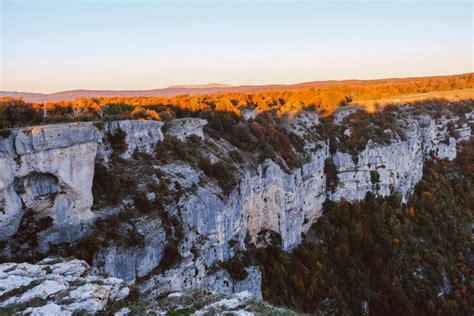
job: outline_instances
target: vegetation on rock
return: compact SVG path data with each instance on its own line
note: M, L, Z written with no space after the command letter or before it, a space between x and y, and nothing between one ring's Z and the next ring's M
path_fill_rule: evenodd
M141 118L167 120L175 116L179 117L188 116L192 113L204 111L229 112L240 115L242 111L253 109L259 112L266 111L277 111L281 114L310 108L324 110L326 114L330 114L338 107L369 100L376 100L410 94L473 88L474 86L473 73L453 76L378 80L373 81L335 82L314 87L310 87L303 85L291 88L276 87L270 91L263 91L255 93L230 93L198 96L184 95L172 97L122 97L80 98L70 101L47 102L43 104L26 102L8 97L0 98L0 127L14 125L20 123L31 123L43 121L82 120ZM42 116L45 111L48 116Z
M474 221L474 147L472 143L463 144L457 159L453 162L443 161L430 161L426 164L423 177L408 204L402 204L398 194L385 198L375 198L369 194L364 201L351 203L345 201L338 203L327 201L324 206L324 213L309 233L304 242L290 253L282 251L275 242L274 247L255 249L244 259L237 257L240 262L224 264L236 277L243 272L244 266L257 263L263 271L263 298L274 304L287 306L303 312L361 313L365 301L371 314L382 315L467 315L473 313L474 297L473 249L469 246L472 239L471 225Z

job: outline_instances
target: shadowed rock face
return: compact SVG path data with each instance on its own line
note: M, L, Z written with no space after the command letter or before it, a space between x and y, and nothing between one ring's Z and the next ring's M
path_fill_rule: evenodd
M13 184L15 192L20 196L23 206L36 212L40 212L49 207L53 207L56 194L60 191L58 178L51 174L34 172L22 177L15 177Z

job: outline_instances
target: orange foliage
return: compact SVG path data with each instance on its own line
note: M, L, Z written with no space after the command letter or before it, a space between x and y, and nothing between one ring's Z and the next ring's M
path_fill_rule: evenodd
M138 118L146 116L146 111L143 107L139 106L136 106L133 111L130 113L133 117Z
M444 77L434 77L361 81L325 82L318 85L304 84L286 87L267 88L267 92L249 93L232 92L223 94L203 95L183 95L172 97L119 97L81 98L71 101L48 102L44 104L32 104L33 108L39 111L44 109L51 115L76 117L83 116L89 116L102 117L105 107L111 104L130 106L134 108L126 113L133 117L148 118L159 120L160 116L166 120L174 117L174 110L194 112L199 111L221 111L230 112L240 115L242 109L251 109L257 112L268 111L276 111L279 115L304 109L312 108L330 115L337 107L382 98L388 98L408 94L457 89L474 88L474 74L461 75ZM0 98L0 104L11 102L12 98ZM373 111L378 110L371 104L368 110Z
M152 110L147 110L147 113L148 117L149 117L154 120L159 120L161 119L159 114L156 111Z
M392 243L394 246L399 246L400 244L400 240L397 238L393 238Z

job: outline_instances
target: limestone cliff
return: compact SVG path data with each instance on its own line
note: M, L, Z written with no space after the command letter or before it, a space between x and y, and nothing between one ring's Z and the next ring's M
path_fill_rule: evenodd
M25 213L29 211L40 217L50 217L54 222L54 231L49 235L44 237L46 241L74 241L84 234L87 225L93 218L93 214L90 209L93 203L91 188L94 172L94 161L96 156L99 136L97 129L89 123L44 126L15 130L8 138L0 140L0 239L5 240L15 234Z
M141 174L157 183L164 179L173 192L185 192L176 198L175 204L164 206L164 213L178 218L181 235L177 249L181 260L164 270L160 268L169 240L168 218L145 214L130 225L143 240L141 244L126 248L116 245L101 249L94 257L94 265L100 270L130 283L138 280L141 290L151 295L197 287L223 292L250 291L257 299L261 297L260 287L261 275L256 267L248 267L244 278L235 280L216 264L231 258L240 251L245 251L249 243L264 244L265 233L272 232L280 236L283 249L290 250L301 242L302 236L320 216L324 200L361 200L370 192L382 197L399 191L406 200L422 176L423 162L434 157L450 160L456 158L456 143L471 136L470 125L464 121L470 117L435 117L427 114L409 113L402 118L404 137L391 136L388 143L382 144L369 140L364 149L354 154L339 149L332 151L327 140L305 139L306 161L298 168L287 170L280 163L267 159L253 168L239 168L236 172L237 186L227 194L213 181L206 181L204 172L192 164L183 161L165 164L152 161L149 166L155 174ZM213 139L203 132L204 121L200 119L180 119L166 124L152 121L125 121L105 123L100 130L90 123L83 123L38 127L15 130L8 138L0 140L0 239L7 241L15 235L26 213L41 217L51 217L52 223L39 236L39 252L48 251L48 243L72 242L86 236L91 223L97 218L115 214L134 202L123 196L124 202L119 206L92 213L92 187L96 158L105 163L110 159L112 148L106 136L121 130L125 133L126 151L120 155L122 159L131 159L135 151L161 156L154 151L156 144L172 136L183 141L193 134L202 139L208 157L224 156L238 149L224 140ZM296 115L296 120L287 122L289 129L304 136L319 124L319 119L313 114ZM338 183L330 190L325 167L329 160L334 165ZM154 192L146 192L147 200L154 201L160 198ZM456 130L450 129L450 121L457 124ZM352 131L348 129L344 134L349 136ZM6 250L2 255L13 255Z

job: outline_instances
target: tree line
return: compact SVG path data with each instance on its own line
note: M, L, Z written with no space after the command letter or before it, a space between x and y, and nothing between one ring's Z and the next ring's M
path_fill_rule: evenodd
M402 79L398 80L360 81L335 83L311 88L283 88L276 90L257 93L231 93L193 96L189 95L183 95L172 97L123 97L79 98L72 101L47 102L43 103L31 103L8 97L0 98L0 126L9 126L21 123L62 120L92 120L122 118L142 118L167 120L176 117L180 117L202 111L219 111L230 112L240 115L249 110L254 110L258 112L269 111L275 111L280 114L307 109L312 109L331 114L337 107L359 103L363 105L363 101L394 97L407 94L474 88L474 74L467 74L457 76Z

